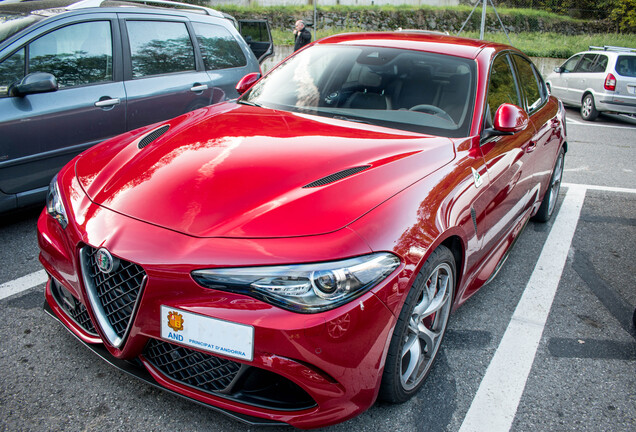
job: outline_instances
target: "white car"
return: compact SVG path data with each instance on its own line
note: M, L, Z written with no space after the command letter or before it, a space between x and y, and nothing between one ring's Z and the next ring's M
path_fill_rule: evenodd
M552 94L562 100L564 104L580 107L582 119L590 121L595 120L601 112L636 115L636 49L606 46L604 47L590 47L590 51L583 52L576 54L567 60L562 66L558 67L547 77L546 82Z

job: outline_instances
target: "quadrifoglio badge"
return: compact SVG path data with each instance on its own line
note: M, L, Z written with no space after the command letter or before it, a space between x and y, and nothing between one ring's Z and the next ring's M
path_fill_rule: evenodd
M254 328L248 325L240 324L209 317L161 305L161 338L166 340L193 347L201 350L250 361L253 359Z

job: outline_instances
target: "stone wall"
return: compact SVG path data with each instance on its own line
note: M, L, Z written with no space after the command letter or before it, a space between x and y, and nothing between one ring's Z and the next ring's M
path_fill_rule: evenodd
M378 30L415 29L443 31L456 35L468 16L470 11L450 9L398 9L389 11L372 8L364 9L344 8L340 11L317 10L317 29L332 28L357 27L370 31ZM601 21L583 21L567 20L551 17L539 17L520 14L500 15L508 31L517 33L524 32L554 32L569 35L577 34L604 33L608 31L608 24ZM310 25L313 21L313 10L306 9L293 15L286 14L283 10L273 8L262 13L235 11L230 11L237 19L268 19L272 27L284 30L292 30L295 20L302 19ZM487 15L486 32L497 32L502 30L496 16L491 9ZM474 13L464 30L468 31L480 31L481 13Z
M358 6L387 5L400 6L405 5L420 6L424 5L431 6L456 6L460 4L460 0L316 0L317 6L333 6L337 5L346 6ZM240 6L244 7L257 5L262 7L279 6L313 6L315 0L208 0L208 3L213 7L230 4L236 6Z

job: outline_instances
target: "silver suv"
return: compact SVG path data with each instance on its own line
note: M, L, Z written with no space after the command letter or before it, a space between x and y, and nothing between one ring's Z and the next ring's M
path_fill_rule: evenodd
M562 66L555 68L553 72L548 75L546 82L552 94L561 99L564 104L580 107L583 120L594 121L600 112L636 115L636 49L619 47L606 46L604 47L590 47L590 51L578 53L567 60Z

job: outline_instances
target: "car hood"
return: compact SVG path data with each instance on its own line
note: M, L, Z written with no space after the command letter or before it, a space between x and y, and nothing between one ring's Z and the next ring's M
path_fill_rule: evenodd
M76 173L79 183L93 202L130 217L196 237L246 237L255 238L317 235L341 229L392 196L455 158L451 140L316 116L271 110L228 102L196 111L166 122L118 137L93 148L82 155L76 163ZM151 142L144 138L161 127L169 129Z

